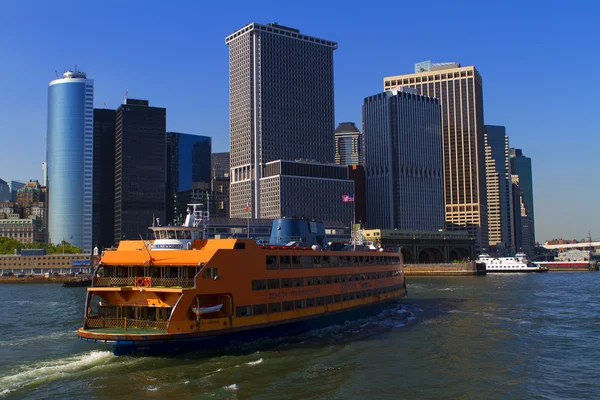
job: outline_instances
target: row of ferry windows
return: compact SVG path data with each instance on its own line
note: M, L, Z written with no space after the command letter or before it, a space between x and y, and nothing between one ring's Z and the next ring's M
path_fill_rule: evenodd
M384 271L386 272L342 275L319 276L299 278L267 279L268 280L252 280L252 290L267 290L285 288L300 287L327 284L333 284L357 281L372 280L382 278L389 278L394 276L401 275L401 271Z
M246 306L240 306L236 307L236 317L254 316L295 310L299 310L327 304L341 303L341 302L364 298L366 297L385 294L397 291L402 289L401 285L389 286L391 287L344 293L342 294L303 299L293 301L277 302L265 304L258 304Z
M280 256L270 255L266 255L266 266L268 270L289 269L316 268L348 267L351 266L388 265L399 264L400 260L400 256L382 256L378 255L374 256L315 256L285 255Z

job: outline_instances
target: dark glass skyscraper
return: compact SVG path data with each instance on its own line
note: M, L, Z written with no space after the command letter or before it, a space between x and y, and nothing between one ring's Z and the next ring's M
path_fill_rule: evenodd
M229 217L229 205L230 171L230 152L221 152L219 153L213 153L211 157L212 161L212 175L211 190L214 196L215 203L215 217Z
M440 116L441 112L439 99L418 95L415 89L402 88L398 90L388 91L364 99L363 112L363 127L365 142L365 159L367 215L366 220L368 227L380 229L394 229L412 231L437 231L444 228L443 166L442 133Z
M148 229L158 217L161 224L165 224L166 200L166 108L149 107L149 101L128 99L116 110L115 133L115 245L122 239L139 239L140 234L145 238Z
M510 148L510 165L513 176L512 181L519 186L521 194L520 204L521 214L521 238L520 249L527 253L531 253L535 244L535 228L534 205L533 183L531 158L524 156L521 149Z
M173 223L174 194L180 192L192 189L200 189L209 190L211 181L211 164L212 140L210 137L172 132L167 132L167 223Z
M93 170L93 207L92 240L93 246L97 245L100 249L112 246L114 239L114 212L115 206L114 202L115 180L115 125L116 111L109 109L94 109Z

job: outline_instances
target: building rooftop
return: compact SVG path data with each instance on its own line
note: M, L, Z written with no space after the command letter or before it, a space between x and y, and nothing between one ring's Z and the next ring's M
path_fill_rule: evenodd
M350 122L341 122L335 130L335 133L346 133L355 132L360 133L360 131L355 124L356 123Z

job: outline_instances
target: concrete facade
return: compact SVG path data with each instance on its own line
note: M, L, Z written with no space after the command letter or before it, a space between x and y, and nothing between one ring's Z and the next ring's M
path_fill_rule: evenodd
M248 202L254 218L262 216L260 199L263 168L267 163L278 160L312 160L322 163L333 163L335 154L334 139L334 128L333 53L338 43L305 35L298 30L274 23L265 25L251 23L227 37L225 41L229 47L230 87L230 154L231 160L230 213L231 217L245 217Z

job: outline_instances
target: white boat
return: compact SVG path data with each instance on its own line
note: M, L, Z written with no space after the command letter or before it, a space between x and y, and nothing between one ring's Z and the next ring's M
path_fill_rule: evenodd
M525 253L518 253L513 257L492 257L487 254L483 254L479 255L477 262L483 263L485 264L487 273L513 273L536 272L545 272L549 270L542 266L536 265L529 261Z

